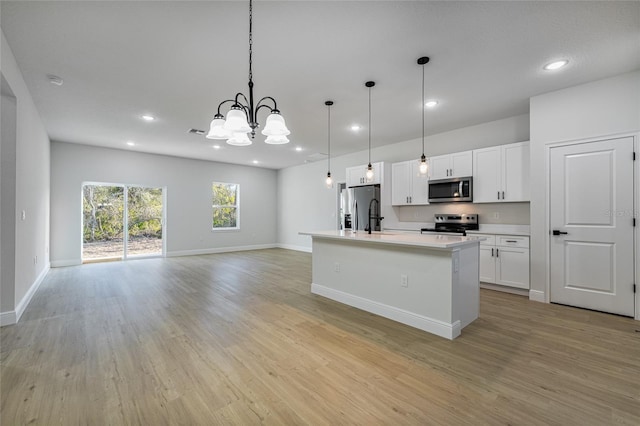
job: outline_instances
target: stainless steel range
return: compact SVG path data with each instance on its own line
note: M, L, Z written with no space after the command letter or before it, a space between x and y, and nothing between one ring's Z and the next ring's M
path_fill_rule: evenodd
M427 234L440 234L466 236L466 231L471 230L479 230L478 218L478 214L434 214L434 220L435 224L434 228L422 228L420 233Z

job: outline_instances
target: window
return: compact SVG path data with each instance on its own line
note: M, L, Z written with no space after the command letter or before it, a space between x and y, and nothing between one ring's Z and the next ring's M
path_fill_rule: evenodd
M212 229L239 229L239 185L232 183L222 183L214 182L212 186Z

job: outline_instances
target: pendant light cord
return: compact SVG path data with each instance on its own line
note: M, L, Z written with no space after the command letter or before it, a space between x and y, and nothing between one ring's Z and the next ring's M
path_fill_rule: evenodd
M330 143L331 135L330 131L331 127L331 115L330 113L331 105L328 105L328 173L330 173L330 168L331 170L330 163L330 157L331 159L330 150Z
M368 147L368 153L369 165L371 165L371 87L369 87L369 112L368 116L369 124Z
M425 134L425 67L423 63L422 68L422 155L424 158Z

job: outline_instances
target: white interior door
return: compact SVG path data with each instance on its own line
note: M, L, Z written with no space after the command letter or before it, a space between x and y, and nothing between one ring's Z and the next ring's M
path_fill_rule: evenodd
M559 303L629 316L634 315L634 231L633 138L629 137L551 148L550 153L550 225L552 232L550 239L550 301Z

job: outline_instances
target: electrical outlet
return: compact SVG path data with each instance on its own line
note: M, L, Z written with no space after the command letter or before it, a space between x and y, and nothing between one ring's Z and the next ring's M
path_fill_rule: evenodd
M401 274L401 286L404 287L408 287L408 276L404 274Z
M340 272L340 263L336 262L335 261L334 268L334 272Z
M23 210L21 212L21 219L22 221L26 220L26 212L27 211Z
M499 219L500 217L500 213L498 212L494 212L493 214L493 218L495 219Z

